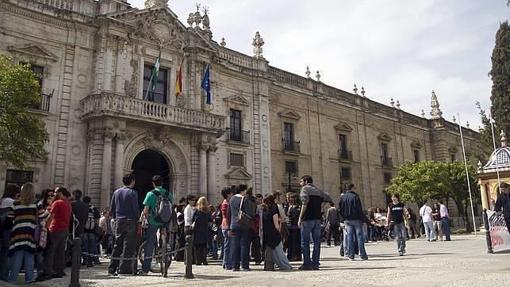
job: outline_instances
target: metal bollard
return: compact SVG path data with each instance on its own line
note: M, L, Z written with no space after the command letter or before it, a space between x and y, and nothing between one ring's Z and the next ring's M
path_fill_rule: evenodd
M185 240L186 244L185 245L185 276L183 276L187 279L191 279L194 278L193 271L192 273L193 258L193 254L192 235L186 235Z
M79 278L80 269L81 265L81 245L82 247L81 239L78 237L73 240L72 247L71 264L72 262L71 269L71 278L70 282L69 287L80 287Z
M493 253L492 244L490 233L490 229L488 219L487 213L487 209L484 209L483 211L483 215L484 227L486 231L486 240L488 251L488 253Z

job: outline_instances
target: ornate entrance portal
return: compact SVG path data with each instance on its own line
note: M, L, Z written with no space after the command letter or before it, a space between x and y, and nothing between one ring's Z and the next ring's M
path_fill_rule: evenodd
M168 190L170 190L171 184L170 165L166 158L158 151L150 149L147 149L140 152L135 158L131 168L134 172L136 181L135 188L138 192L140 205L141 205L148 191L153 190L152 181L152 176L159 175L163 177L163 187Z

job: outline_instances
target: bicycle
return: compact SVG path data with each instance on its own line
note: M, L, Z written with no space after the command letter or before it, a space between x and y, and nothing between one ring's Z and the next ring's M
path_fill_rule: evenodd
M171 253L171 249L168 245L168 234L166 228L163 227L159 229L159 238L156 240L157 246L154 248L153 261L155 258L157 267L153 269L153 265L151 261L150 271L154 273L161 273L163 277L167 277L169 268L171 264L172 258ZM146 239L139 245L138 256L139 260L141 264L143 264L145 247L146 245Z

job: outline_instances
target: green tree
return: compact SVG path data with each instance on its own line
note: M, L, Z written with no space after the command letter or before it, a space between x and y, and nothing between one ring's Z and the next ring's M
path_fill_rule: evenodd
M473 230L471 223L472 223L470 208L470 204L468 187L464 163L456 161L457 162L443 163L443 175L445 180L444 184L445 188L445 198L450 198L454 201L460 216L463 218L466 223L466 228L468 232ZM475 175L476 174L476 170L474 166L468 164L468 170L469 178L473 200L473 205L481 200L479 198L480 193L478 191Z
M27 160L41 159L45 159L47 154L44 148L44 144L48 139L48 135L45 129L45 125L40 116L30 111L29 107L40 104L40 88L36 76L33 74L28 65L18 65L13 63L12 59L5 56L0 56L0 159L8 163L18 167L24 167Z
M479 111L479 113L482 125L478 130L479 134L480 143L482 144L483 149L483 153L482 158L488 158L490 155L493 148L492 134L490 120L486 113L487 112L483 109L482 109L481 105L477 100L476 105L476 106Z
M472 230L470 223L468 213L470 208L469 195L465 170L463 162L454 162L450 163L435 161L424 161L416 163L407 163L400 167L396 176L386 191L390 193L399 193L404 201L415 202L420 206L429 200L443 200L447 202L450 198L454 201L461 217L468 223L466 227L468 231ZM475 170L474 166L468 165L468 169L471 187L475 202L478 201L478 195L475 177Z
M497 129L504 129L508 135L510 131L510 28L507 21L500 24L500 27L496 34L496 40L491 59L492 61L492 67L490 74L493 84L491 94L491 101L492 105L491 110L494 120L495 118Z

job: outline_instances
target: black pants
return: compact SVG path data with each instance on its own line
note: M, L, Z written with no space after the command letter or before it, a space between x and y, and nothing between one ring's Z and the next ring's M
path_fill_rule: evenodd
M339 233L338 228L339 230L339 224L330 224L329 228L329 232L327 234L327 245L331 245L331 237L333 237L334 241L334 245L336 246L338 245L340 240L339 237Z
M256 263L260 263L262 262L262 258L260 238L258 235L258 234L253 233L252 235L251 244L251 255Z
M294 228L290 227L289 230L288 242L287 257L290 261L301 261L301 236L300 229L298 228Z
M62 231L58 232L52 232L48 233L48 245L45 251L44 256L43 266L44 274L50 276L56 274L63 274L65 265L65 251L67 240L68 235L69 231Z
M121 257L124 258L133 258L135 255L136 247L138 239L137 232L137 221L133 220L121 219L117 221L116 231L114 232L115 236L112 257L117 258ZM112 259L109 266L109 272L116 272L119 268L119 273L124 274L134 274L136 270L136 260L124 260ZM120 261L120 267L118 266Z

